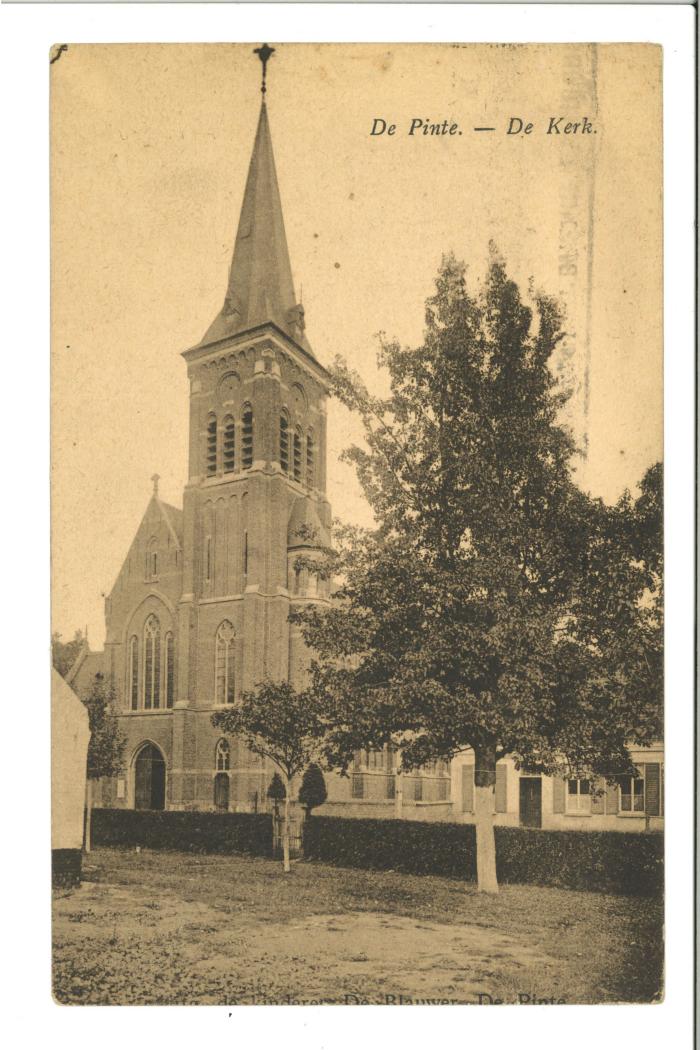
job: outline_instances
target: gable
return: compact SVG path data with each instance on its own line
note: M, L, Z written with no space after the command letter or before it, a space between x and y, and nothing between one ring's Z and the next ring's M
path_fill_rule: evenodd
M161 593L174 602L180 598L183 556L181 539L182 531L182 510L160 502L154 495L150 500L106 603L105 609L108 634L112 635L127 614L148 593Z

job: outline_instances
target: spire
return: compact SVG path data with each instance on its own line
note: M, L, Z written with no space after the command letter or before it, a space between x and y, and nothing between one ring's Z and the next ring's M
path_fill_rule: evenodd
M304 311L295 296L264 94L249 168L224 305L202 340L203 345L247 330L267 322L273 322L310 352L304 333Z

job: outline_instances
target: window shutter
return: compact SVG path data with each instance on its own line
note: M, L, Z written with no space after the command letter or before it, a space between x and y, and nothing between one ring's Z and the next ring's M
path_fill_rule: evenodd
M619 795L618 786L615 782L614 784L606 783L606 814L617 814L619 807Z
M646 798L645 809L647 815L656 816L660 814L660 763L647 763L644 770L645 776L645 794Z
M565 793L566 783L565 779L555 775L552 780L553 794L553 813L564 813L565 809Z
M507 767L503 765L496 767L495 802L495 808L496 812L507 812Z
M592 782L591 809L591 814L605 814L605 783L602 779L597 779Z
M474 765L464 765L462 768L462 811L466 813L472 813L474 810Z

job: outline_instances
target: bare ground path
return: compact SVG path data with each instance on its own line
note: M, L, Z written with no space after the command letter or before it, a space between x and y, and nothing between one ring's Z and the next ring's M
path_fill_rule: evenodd
M252 858L103 850L90 855L85 884L77 891L56 894L54 906L54 993L60 1003L151 1003L360 1002L397 1004L408 1001L488 1002L490 998L512 1002L524 997L572 1002L650 1001L660 988L662 910L660 902L527 886L506 886L495 899L476 894L473 887L447 879L339 869L300 862L286 878L277 862Z

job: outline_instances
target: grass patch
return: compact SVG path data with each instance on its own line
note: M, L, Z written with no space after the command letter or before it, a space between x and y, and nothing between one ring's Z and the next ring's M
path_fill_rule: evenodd
M520 993L572 1002L648 1002L660 997L662 958L662 901L530 886L507 885L496 898L477 894L473 886L442 877L340 869L317 863L297 863L285 878L280 863L260 858L99 849L90 855L83 876L90 881L74 892L56 894L54 905L54 990L57 1000L68 1003L233 1003L329 1001L424 999L476 1002L479 993L515 1002Z

